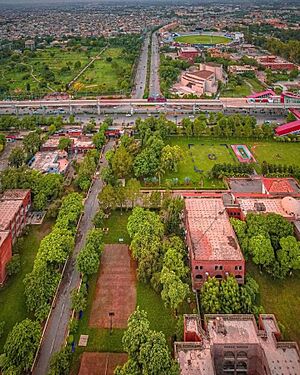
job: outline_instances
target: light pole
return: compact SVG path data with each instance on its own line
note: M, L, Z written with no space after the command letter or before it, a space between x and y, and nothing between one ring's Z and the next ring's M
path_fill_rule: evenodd
M115 314L114 312L109 312L109 315L108 313L110 320L110 335L112 335L113 323L113 318Z

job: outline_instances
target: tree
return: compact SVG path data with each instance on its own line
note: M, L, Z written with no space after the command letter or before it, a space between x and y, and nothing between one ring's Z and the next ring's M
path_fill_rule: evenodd
M220 300L222 312L223 313L229 314L233 313L237 313L239 312L241 307L240 304L240 295L239 286L236 280L233 276L228 276L226 279L222 280L220 287Z
M71 355L72 355L71 351L69 347L66 347L61 350L53 355L51 359L49 373L48 371L48 375L68 375L70 371L71 361Z
M105 217L105 214L103 210L101 209L99 209L99 210L96 214L93 219L93 224L94 224L96 228L103 228L104 221Z
M10 276L19 272L20 272L21 267L21 263L20 256L19 254L14 254L16 255L13 255L9 262L6 265L6 270L8 275Z
M161 160L162 166L165 170L177 172L177 168L178 164L179 161L183 160L184 154L180 146L177 145L173 146L167 145L162 149Z
M25 150L27 154L31 156L35 154L39 149L41 145L41 141L40 136L37 132L32 132L30 133L24 137L23 141L23 145Z
M18 168L22 166L25 163L26 157L22 148L20 147L15 147L11 152L9 156L9 164L14 167Z
M67 150L71 145L71 139L66 137L61 137L63 138L60 138L59 142L58 149L62 151L64 150L67 151Z
M38 322L31 321L30 319L26 319L18 323L17 323L9 334L3 349L4 356L3 357L2 370L6 373L11 373L20 374L29 371L32 365L36 351L38 347L41 335L40 326Z
M161 272L160 280L162 284L163 288L161 294L162 299L165 303L166 306L170 306L173 310L177 310L178 307L183 303L187 296L189 292L189 288L187 284L186 284L176 275L174 271L170 271L165 265Z
M287 271L300 269L300 247L299 243L294 236L289 236L287 237L282 237L280 240L280 250L277 251L277 257L280 264L283 269Z
M140 351L143 344L147 342L150 331L150 324L147 318L147 315L145 311L141 310L137 307L128 320L128 327L123 336L122 341L124 350L126 351L131 359L138 361Z
M106 185L99 194L98 197L99 203L100 205L103 209L105 213L109 213L111 210L115 209L116 205L116 201L114 188L110 185Z
M76 260L76 266L78 271L84 275L91 275L97 272L98 270L100 261L99 256L90 246L85 246L79 253Z
M217 279L208 277L208 278L201 288L201 305L203 309L203 312L207 314L216 314L220 312L221 311L220 292L219 288L220 288L219 282Z
M142 373L149 375L162 375L160 374L170 375L176 371L176 367L172 360L169 352L168 347L164 334L160 332L151 331L145 343L141 345L139 356L139 361L141 364L143 370Z
M94 134L92 139L95 146L98 151L100 151L104 145L106 141L105 134L103 130L102 132L101 128L98 133Z
M167 234L171 234L171 233L175 234L180 235L182 231L181 230L182 220L181 216L183 211L184 205L183 199L179 197L174 197L176 198L171 197L163 200L161 212L161 216L165 225L165 230Z
M253 236L249 241L249 247L250 251L253 256L253 262L256 264L260 266L267 266L271 264L275 259L274 250L271 243L270 239L260 234L261 235Z
M131 207L133 208L140 196L140 193L141 185L139 181L135 179L130 179L126 184L126 195L127 199L131 201Z
M77 291L76 289L72 291L71 297L72 309L74 309L78 314L80 311L84 311L87 305L87 300L85 295L83 291Z
M121 145L115 152L113 157L111 161L111 164L113 172L117 178L127 178L130 174L132 169L133 161L131 156L127 151L124 146Z

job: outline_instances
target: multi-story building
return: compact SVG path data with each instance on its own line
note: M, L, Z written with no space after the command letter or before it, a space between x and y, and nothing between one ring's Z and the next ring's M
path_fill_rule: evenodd
M5 191L0 200L0 284L4 283L6 276L6 265L12 257L12 246L17 237L20 235L27 222L27 216L31 203L31 197L30 190L9 190Z
M186 239L189 252L193 289L199 289L209 276L221 280L228 275L234 275L239 283L244 283L245 267L245 262L234 231L230 223L228 214L224 205L222 197L189 198L185 199L185 217Z
M297 343L280 341L280 332L274 315L264 314L259 316L258 326L253 315L243 314L228 314L224 315L205 315L203 326L199 315L184 315L184 341L174 343L175 357L179 363L181 375L296 375L300 374L300 352Z
M199 50L194 47L181 47L178 53L178 57L181 59L186 60L192 62L194 62L196 58L200 55Z

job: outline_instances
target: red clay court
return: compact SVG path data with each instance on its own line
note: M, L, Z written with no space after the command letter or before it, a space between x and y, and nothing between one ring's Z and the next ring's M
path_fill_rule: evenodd
M90 317L89 326L97 328L110 328L110 322L109 313L114 312L113 323L113 328L127 328L127 320L136 307L136 263L132 260L128 246L126 245L112 244L114 245L105 245L101 260L100 273L98 277L95 294Z
M82 354L81 361L80 369L78 375L113 375L115 368L119 365L123 365L127 360L127 354L123 353L100 353L86 352Z

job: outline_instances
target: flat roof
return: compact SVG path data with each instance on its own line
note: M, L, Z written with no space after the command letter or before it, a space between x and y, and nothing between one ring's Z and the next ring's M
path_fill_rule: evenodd
M11 222L19 211L22 205L22 201L20 200L9 200L5 201L1 201L0 204L0 230L5 230L9 229L9 226Z
M240 261L244 259L234 232L229 220L222 198L186 198L185 203L188 227L190 234L195 260L238 260Z
M175 355L180 365L181 375L211 375L216 374L216 371L212 354L214 345L227 347L230 351L230 345L236 346L240 345L240 350L243 350L243 346L254 345L261 347L265 355L271 374L278 375L296 375L300 374L300 355L298 345L294 342L279 342L275 335L279 336L280 332L274 315L270 314L264 314L260 315L261 327L257 326L254 316L250 314L220 314L216 315L205 315L204 319L206 323L206 333L200 333L201 338L201 342L177 342L174 344L175 350ZM201 326L200 317L196 315L189 315L185 317L185 321L189 320L189 326L186 326L187 332L194 331L195 327Z
M243 213L246 215L249 213L273 213L278 214L286 218L293 218L293 215L288 214L284 209L282 205L282 198L242 198L238 197L238 202Z

